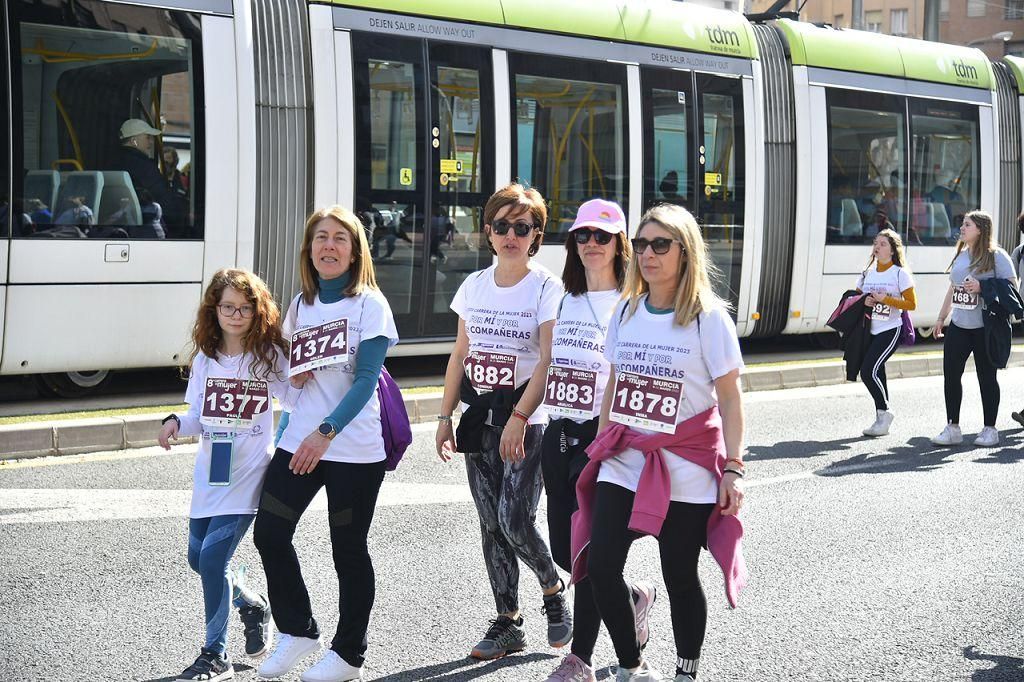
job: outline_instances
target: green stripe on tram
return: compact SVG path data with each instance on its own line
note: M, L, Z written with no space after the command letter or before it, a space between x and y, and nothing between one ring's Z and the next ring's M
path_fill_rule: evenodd
M658 3L637 3L625 0L501 0L328 0L331 4L355 8L527 29L624 42L640 43L677 49L756 60L758 54L752 28L741 14L702 7L691 3L662 2Z
M790 20L781 20L777 24L785 34L790 47L793 64L985 89L993 89L994 79L989 61L981 51L970 48L853 30L838 30Z
M1009 67L1015 78L1019 93L1024 94L1024 58L1009 55L1002 58L1002 59Z

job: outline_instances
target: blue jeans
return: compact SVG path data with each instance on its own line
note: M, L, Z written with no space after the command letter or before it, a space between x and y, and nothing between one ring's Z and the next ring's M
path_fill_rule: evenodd
M192 570L199 574L202 582L205 612L206 636L204 648L223 655L226 649L227 631L231 603L237 608L265 603L261 597L248 591L245 587L243 578L230 570L230 561L239 543L254 519L254 514L240 515L226 515L203 518L190 518L189 524L188 561Z

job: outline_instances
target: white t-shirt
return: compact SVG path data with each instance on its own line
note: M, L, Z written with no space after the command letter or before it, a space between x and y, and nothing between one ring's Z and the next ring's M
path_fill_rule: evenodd
M594 416L599 416L605 387L609 376L610 364L605 357L605 343L609 322L621 297L619 290L608 290L563 297L552 336L552 366L586 370L595 372L597 376L593 403L595 407ZM578 423L587 419L572 418Z
M622 312L628 301L617 306L609 325L605 355L616 370L681 381L684 388L676 419L677 424L718 404L714 381L744 366L734 323L725 309L715 308L700 315L700 324L694 321L684 327L675 326L673 313L653 314L646 309L644 298L633 315ZM717 485L712 473L682 457L662 451L671 477L671 500L692 503L713 503L717 501ZM645 463L644 455L637 449L627 449L615 457L602 462L598 480L616 484L635 492ZM655 433L649 430L637 428L642 433Z
M514 384L516 389L528 382L540 359L539 325L554 319L564 290L560 281L541 265L530 262L528 274L512 287L499 287L494 280L496 264L469 277L458 288L450 307L464 321L469 343L470 352L487 352L507 354L515 357ZM529 424L542 424L548 419L545 410L539 407L529 419ZM460 407L464 413L468 407L463 403Z
M902 297L902 293L914 286L913 280L909 272L901 267L894 264L881 273L877 270L877 260L857 280L856 288L865 293L874 294L881 296L891 296L898 299ZM902 327L902 311L898 308L879 303L872 309L871 334L876 335L892 329Z
M344 319L348 319L348 359L344 362L315 369L313 378L305 384L290 416L288 425L277 446L293 454L305 438L316 431L325 418L333 412L354 382L359 344L362 340L385 336L391 347L398 342L398 334L389 303L379 290L368 289L356 296L343 298L336 303L323 303L317 298L311 306L301 300L290 306L283 327L286 339L296 330ZM365 406L334 438L322 459L326 461L357 463L374 463L385 459L379 400L373 394Z
M962 286L968 275L977 280L990 279L996 277L1009 280L1014 280L1016 276L1016 270L1013 262L1008 254L1001 248L995 248L995 271L980 273L972 271L970 266L971 258L970 250L965 248L955 259L950 270L950 282L955 287ZM980 293L977 296L977 301L973 308L965 309L954 306L952 313L951 322L962 329L978 329L984 327L983 316L984 303Z
M193 362L185 396L189 409L181 419L180 435L187 436L197 435L201 436L194 467L194 478L190 514L190 518L203 518L220 515L256 513L266 470L271 458L270 448L274 435L272 397L277 397L287 410L293 397L302 392L290 388L287 376L288 359L279 351L277 361L279 376L254 377L249 373L253 355L228 356L220 355L215 360L199 352ZM207 378L240 379L261 379L266 381L266 390L259 395L248 394L250 398L265 398L262 411L255 415L250 428L236 430L228 426L207 426L200 421L206 394ZM230 484L226 486L210 485L211 436L216 433L233 434L233 442Z

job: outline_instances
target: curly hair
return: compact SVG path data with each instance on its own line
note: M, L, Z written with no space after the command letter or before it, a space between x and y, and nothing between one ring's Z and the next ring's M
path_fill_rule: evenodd
M249 369L251 376L268 378L272 373L282 379L288 367L278 367L276 350L280 349L287 358L289 348L282 335L280 311L269 289L262 279L253 273L242 269L225 268L217 271L204 292L192 333L193 349L190 364L201 350L207 357L216 358L224 337L217 316L217 307L226 288L230 287L243 295L254 308L252 323L242 339L244 352L252 354L253 360Z

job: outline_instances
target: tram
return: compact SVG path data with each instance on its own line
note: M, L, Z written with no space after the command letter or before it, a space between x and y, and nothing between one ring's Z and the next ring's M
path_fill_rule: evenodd
M494 189L516 178L539 189L551 204L540 261L558 273L576 206L595 196L619 201L635 227L644 209L659 201L683 204L699 219L721 274L720 291L733 302L739 334L759 337L820 332L835 301L865 267L873 235L888 225L902 233L917 281L920 320L935 319L962 212L979 206L995 213L1001 245L1013 248L1022 196L1021 139L1024 63L1011 57L992 63L978 50L777 19L752 23L740 14L664 0L335 0L12 0L0 6L2 28L0 134L0 366L0 374L32 374L58 395L79 395L105 382L110 370L183 364L189 327L205 281L221 266L251 267L267 280L281 301L297 290L296 258L304 216L314 207L338 202L358 212L370 236L376 269L402 336L397 354L440 354L450 348L457 322L447 305L463 279L492 258L481 238L481 206Z

